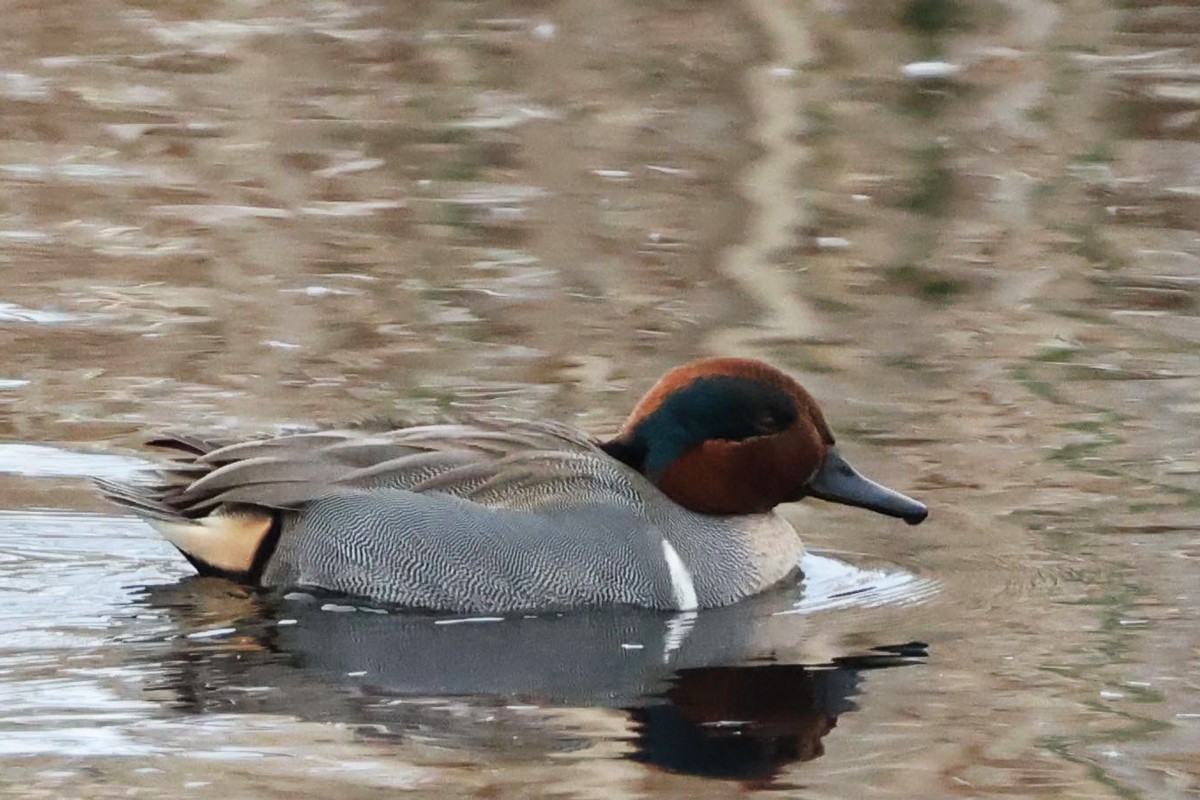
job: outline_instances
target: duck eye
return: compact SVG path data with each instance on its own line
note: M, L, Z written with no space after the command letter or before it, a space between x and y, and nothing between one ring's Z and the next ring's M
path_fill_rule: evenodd
M766 434L778 432L780 428L779 421L774 413L768 411L759 414L755 421L755 429L761 434Z

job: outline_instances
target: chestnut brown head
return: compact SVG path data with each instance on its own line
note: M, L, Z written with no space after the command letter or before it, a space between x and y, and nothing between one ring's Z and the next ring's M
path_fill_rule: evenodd
M861 477L836 453L833 436L815 400L792 378L761 361L739 358L709 358L685 364L666 373L637 404L619 434L602 446L608 453L645 475L676 503L695 511L711 514L744 514L765 512L782 503L796 501L808 496L861 506L915 523L925 519L925 506Z

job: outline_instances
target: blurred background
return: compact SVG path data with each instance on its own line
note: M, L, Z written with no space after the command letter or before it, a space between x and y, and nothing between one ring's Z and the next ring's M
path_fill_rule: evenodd
M783 789L809 797L1193 797L1200 792L1200 461L1196 423L1200 414L1200 5L1182 0L817 0L522 2L8 0L0 3L0 743L0 792L10 797L351 796L736 796ZM785 510L812 547L864 568L881 563L939 585L907 603L813 614L785 637L829 654L912 640L930 643L928 663L871 673L855 713L838 718L855 677L824 682L768 768L729 775L699 774L640 734L654 714L559 703L488 707L443 701L380 734L360 709L307 717L288 704L285 678L238 673L237 691L203 699L232 679L217 667L288 649L260 633L257 600L228 586L196 585L162 599L140 587L178 582L189 568L145 527L101 505L81 477L128 474L143 430L170 427L241 435L379 417L419 423L484 409L564 421L606 434L667 367L711 353L761 357L795 374L821 402L849 458L867 473L930 504L931 521L916 529L811 502ZM677 685L670 709L687 709L687 687L711 700L714 685L704 676ZM527 718L482 737L483 712Z

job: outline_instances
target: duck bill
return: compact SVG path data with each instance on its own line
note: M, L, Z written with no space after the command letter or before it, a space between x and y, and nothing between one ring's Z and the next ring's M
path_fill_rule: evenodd
M849 465L836 449L830 447L823 464L807 486L807 495L828 501L859 507L904 520L911 525L919 524L927 518L928 510L924 504L870 480Z

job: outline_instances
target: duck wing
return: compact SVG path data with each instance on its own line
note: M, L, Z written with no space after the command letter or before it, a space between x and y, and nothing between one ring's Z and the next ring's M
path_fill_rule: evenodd
M316 498L346 490L385 488L453 494L484 505L527 508L567 506L572 497L597 496L619 482L624 470L617 467L587 435L571 427L553 423L492 419L467 424L422 426L374 433L351 429L285 435L230 444L182 434L169 434L153 439L149 444L173 451L177 458L157 470L149 483L96 482L103 496L142 515L160 519L197 519L222 508L254 507L277 510L293 510Z

